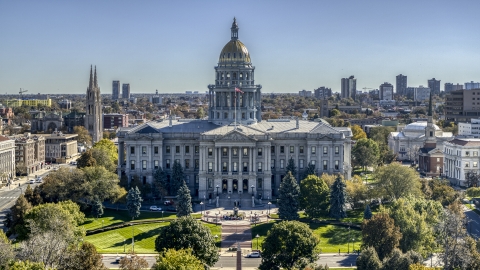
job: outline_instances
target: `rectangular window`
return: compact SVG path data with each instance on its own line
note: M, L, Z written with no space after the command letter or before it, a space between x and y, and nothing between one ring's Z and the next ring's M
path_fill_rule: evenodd
M283 154L285 150L284 147L285 146L280 146L280 153Z
M262 162L258 162L258 172L262 172Z
M473 162L473 167L476 167L474 168L478 167L478 162Z
M299 148L299 153L302 154L304 153L304 148L305 147L301 146Z
M212 156L213 154L213 149L212 148L208 148L208 156Z
M185 153L188 154L189 154L189 146L185 146Z
M248 156L248 148L243 148L243 156Z
M335 154L339 154L339 147L337 146L335 146Z
M280 168L283 169L284 169L284 159L281 159L280 162Z
M271 169L274 169L275 167L275 159L272 159L271 162Z
M165 151L166 153L170 153L170 146L166 146Z
M199 168L199 159L195 159L195 169L198 170Z
M473 151L473 156L478 156L478 151Z
M274 154L275 152L275 146L271 146L271 153Z
M294 153L294 146L290 146L289 149L290 149L290 153Z
M324 155L328 154L328 149L325 145L323 148L323 153Z
M142 146L142 155L146 155L147 154L147 150L146 146Z
M186 184L189 184L190 180L190 176L188 174L187 176L186 174L185 179Z
M185 169L189 169L190 167L190 160L189 159L185 159Z
M258 148L258 156L262 156L262 148Z
M154 146L154 154L158 154L158 148L159 150L158 146Z
M222 172L227 172L227 162L223 162L222 165Z
M159 161L158 160L154 160L154 169L159 169Z
M304 168L304 161L305 160L301 159L299 161L299 168L302 169Z
M131 162L130 168L131 170L135 170L135 162L133 159Z
M237 162L233 162L233 172L238 172L238 163Z
M465 162L465 167L468 168L469 166L469 162Z
M323 162L323 170L327 170L328 169L327 162L325 159Z
M315 166L316 164L316 160L311 160L310 163L311 165Z
M198 175L194 175L194 178L195 184L199 184L199 180Z
M466 151L465 154L466 156L470 156L470 152L468 151Z
M339 161L337 160L335 160L335 170L339 170Z
M257 181L257 189L262 189L262 184L263 180L262 182L263 179L262 178L258 178Z
M208 188L213 188L213 179L210 179L209 177L208 182Z
M170 169L170 159L166 159L166 164L165 168L168 169Z
M311 148L311 154L316 154L316 148L317 147L313 146Z
M224 147L222 149L222 155L224 156L228 156L228 148Z
M437 158L437 162L440 162L440 158Z
M131 146L130 149L130 154L135 154L135 147Z
M208 172L213 172L213 163L212 162L208 162Z
M147 168L147 161L146 160L142 160L142 170L146 170Z
M180 160L179 159L175 159L174 163L175 162L177 163L180 164Z
M195 154L199 154L199 146L194 146L194 148Z
M248 162L243 162L243 172L248 172Z
M175 146L175 153L180 153L180 146Z
M234 148L232 149L233 153L233 156L238 156L238 148Z

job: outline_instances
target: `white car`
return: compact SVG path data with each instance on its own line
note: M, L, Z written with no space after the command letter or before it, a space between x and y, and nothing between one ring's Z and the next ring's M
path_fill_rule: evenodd
M163 209L156 206L151 206L149 209L152 211L160 211Z
M250 258L260 258L261 256L259 252L252 252L250 253L245 257Z
M30 181L29 179L29 184L34 184L35 182L34 178L33 180L32 178Z
M70 164L73 165L77 165L77 161L71 161Z
M35 182L38 183L43 183L43 181L42 177L39 177L35 179Z

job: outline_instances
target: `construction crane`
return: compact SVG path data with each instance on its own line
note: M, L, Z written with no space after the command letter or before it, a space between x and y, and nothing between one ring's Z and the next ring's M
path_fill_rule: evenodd
M22 90L22 89L21 87L19 92L20 96L20 99L22 99L22 97L23 93L29 91L27 90Z
M370 88L364 87L365 88L361 88L365 91L368 89L372 89L374 88Z

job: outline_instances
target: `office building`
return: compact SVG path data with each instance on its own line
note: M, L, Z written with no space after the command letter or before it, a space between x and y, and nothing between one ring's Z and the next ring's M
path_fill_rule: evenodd
M428 88L430 88L432 92L433 95L439 95L440 93L440 84L441 80L436 80L435 78L431 78L433 79L428 80Z
M480 119L471 119L470 123L458 123L458 135L476 138L480 138Z
M53 163L67 163L67 159L69 159L78 155L78 147L77 140L78 134L64 134L60 131L55 131L48 135L44 135L45 139L45 148L46 152L45 161Z
M112 100L118 100L120 97L120 81L116 80L115 79L112 83Z
M12 180L15 176L16 172L15 167L15 141L7 137L0 135L0 183L2 182L7 183Z
M122 87L122 98L124 99L128 99L126 100L130 99L130 84L123 84Z
M302 97L311 97L312 95L312 91L302 90L300 91L299 92L299 96Z
M379 86L379 91L380 97L379 95L380 100L384 100L389 101L393 100L393 85L387 82L386 82Z
M314 90L314 94L315 98L320 99L327 99L332 96L332 90L333 89L322 86Z
M407 76L400 74L396 76L396 92L397 94L402 96L406 96L407 80Z
M26 133L22 135L9 136L10 139L15 140L15 165L17 169L22 175L34 173L44 168L45 164L45 137L38 135L31 135L30 133Z
M348 78L342 78L341 81L341 97L344 98L351 98L355 100L356 96L356 80L353 75Z
M480 174L479 168L480 158L479 154L480 152L480 139L472 138L457 138L449 142L446 142L443 149L444 155L444 162L445 174L452 184L467 187L467 178L468 173L473 173Z
M453 91L459 90L463 90L463 85L456 83L458 84L449 83L445 83L444 88L445 93L449 93Z
M465 83L465 88L463 89L467 90L476 89L480 89L480 83L478 82L474 82L473 81Z
M120 127L128 127L128 114L124 114L112 113L110 114L104 114L103 117L104 129L116 129Z
M422 87L424 86L420 86L418 87L414 87L414 88L413 92L414 96L413 100L422 102L423 101L427 101L429 98L431 90L430 88Z
M450 121L461 122L467 122L474 118L480 118L480 89L476 89L466 90L465 89L451 92L445 96L445 116L446 120Z

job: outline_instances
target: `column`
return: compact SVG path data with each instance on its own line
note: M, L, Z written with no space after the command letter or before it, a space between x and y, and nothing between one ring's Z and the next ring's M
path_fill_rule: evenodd
M253 149L254 148L250 147L248 148L250 153L249 154L249 172L253 172L253 163L252 165L253 159Z
M317 159L316 165L318 173L321 174L323 170L323 164L321 158L321 152L323 151L322 146L322 145L317 143L316 147Z
M242 159L243 151L242 147L240 147L238 148L239 156L239 164L238 166L239 174L242 173L243 173L243 164ZM243 186L243 181L242 184Z
M231 162L232 164L232 148L230 147L228 147L228 156L229 154L228 159L229 157L228 162L228 171L230 175L232 171Z
M256 147L254 147L253 149L252 147L252 152L253 166L252 170L254 173L254 175L256 175L255 171L256 173Z
M214 154L213 152L215 161L214 168L214 172L217 173L218 171L218 165L219 161L218 163L217 151L217 147L215 146L213 150L214 150Z

